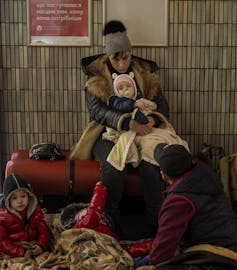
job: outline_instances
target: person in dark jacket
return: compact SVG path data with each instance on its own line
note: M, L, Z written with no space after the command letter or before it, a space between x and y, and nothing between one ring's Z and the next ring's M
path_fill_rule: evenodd
M106 161L107 157L115 144L110 141L102 139L102 134L107 126L119 131L134 130L138 135L142 136L151 133L153 127L159 126L159 120L155 115L147 116L148 124L140 124L133 119L130 114L121 112L110 108L107 103L108 98L114 94L113 81L116 76L122 74L134 74L133 78L136 84L137 92L137 99L143 98L148 99L156 103L158 111L166 117L170 114L167 102L160 88L160 78L158 74L158 68L155 62L134 56L131 52L132 48L124 24L119 21L110 21L104 26L105 46L105 54L87 57L82 59L81 64L83 70L87 76L86 89L86 100L88 109L90 116L90 122L84 131L79 141L74 147L70 156L71 159L95 159L100 162L102 170L102 176L101 180L108 189L108 194L105 208L113 218L115 222L119 223L119 203L122 197L127 170L127 166L121 171L116 169ZM142 160L138 167L141 174L147 220L150 225L150 231L155 233L157 226L157 217L162 201L162 192L164 185L159 171L159 167Z
M237 269L237 217L234 212L230 202L223 190L222 184L220 179L214 171L206 164L200 161L193 159L190 153L182 145L175 145L159 144L155 149L154 156L160 166L163 179L170 185L164 193L164 199L159 216L159 228L155 237L152 248L148 256L142 259L138 265L143 265L148 264L157 265L156 269L161 270L185 269L186 270L193 269L197 270L206 269L216 270Z
M40 254L44 251L48 249L51 235L50 230L44 219L44 214L39 204L38 204L36 196L32 193L27 183L19 176L11 173L5 180L3 186L3 193L1 198L0 209L0 251L5 254L11 257L23 257L29 258Z

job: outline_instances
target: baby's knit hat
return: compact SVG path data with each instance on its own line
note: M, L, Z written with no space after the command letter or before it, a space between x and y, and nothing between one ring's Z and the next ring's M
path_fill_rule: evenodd
M177 144L170 144L170 145L163 143L156 145L154 152L154 157L160 166L160 169L166 174L170 177L174 178L178 177L182 175L193 167L192 157L190 153L184 146Z
M131 51L131 44L129 39L127 35L126 29L123 23L119 21L114 20L107 22L104 28L105 44L105 51L108 56L109 56L118 52L129 51Z

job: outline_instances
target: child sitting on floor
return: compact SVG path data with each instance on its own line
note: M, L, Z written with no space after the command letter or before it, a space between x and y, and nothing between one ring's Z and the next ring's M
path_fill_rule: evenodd
M31 191L27 183L19 176L11 173L5 180L3 186L3 193L0 200L0 251L5 254L11 257L22 257L31 258L32 256L36 256L48 249L51 235L50 230L44 219L44 214L39 204L35 195Z

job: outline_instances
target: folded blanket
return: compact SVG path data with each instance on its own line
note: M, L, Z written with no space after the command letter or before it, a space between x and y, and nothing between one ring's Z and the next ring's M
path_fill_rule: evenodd
M188 143L179 136L176 133L173 127L170 123L166 123L166 124L158 128L153 128L152 133L144 136L137 136L135 132L130 130L121 134L111 151L107 158L107 161L118 170L122 171L127 163L131 163L135 167L137 167L142 159L150 163L158 166L158 164L155 160L153 155L156 145L160 143L175 144L180 144L189 150Z

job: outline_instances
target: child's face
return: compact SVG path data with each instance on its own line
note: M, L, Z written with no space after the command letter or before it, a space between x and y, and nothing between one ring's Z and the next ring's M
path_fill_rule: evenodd
M15 211L19 212L25 209L28 205L29 197L28 193L24 190L17 190L11 195L10 200L10 205Z
M117 86L117 90L119 94L120 97L134 98L135 94L135 92L132 82L126 81L121 81L119 82L118 82Z

